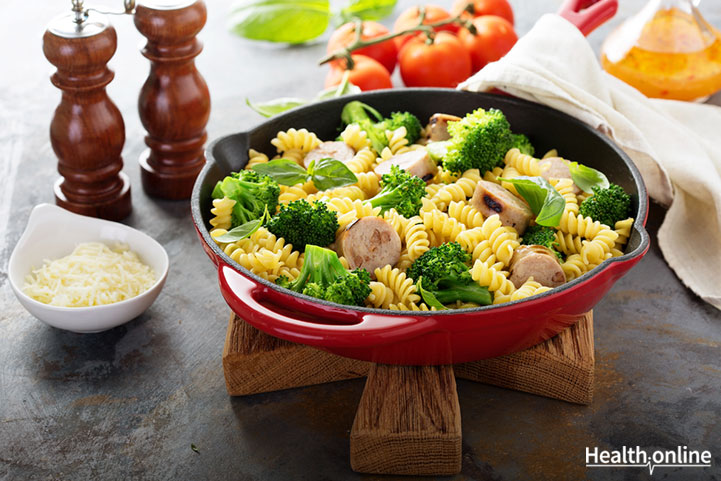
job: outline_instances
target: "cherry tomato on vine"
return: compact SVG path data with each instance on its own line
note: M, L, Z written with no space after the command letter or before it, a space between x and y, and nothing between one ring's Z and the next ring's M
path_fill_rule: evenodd
M363 91L379 89L392 88L392 83L390 75L387 69L377 61L367 56L355 54L351 56L354 62L354 66L349 75L349 82L357 86ZM346 60L340 60L332 65L325 79L325 88L335 87L341 83L346 64Z
M416 6L408 9L401 13L394 23L393 31L397 32L414 27L418 24L420 16L420 7ZM424 24L428 24L435 23L449 19L452 16L444 9L436 5L425 5L425 17ZM408 40L416 35L410 34L397 37L394 39L399 52ZM456 33L459 27L455 24L449 24L433 29L437 31L447 31Z
M472 21L477 30L476 35L471 34L468 30L464 28L459 31L458 36L459 40L463 44L470 54L474 73L479 70L489 63L497 60L504 56L513 46L516 42L518 38L512 26L506 19L492 15L487 15L480 17L476 17Z
M494 15L499 16L507 20L513 25L514 23L514 16L512 8L508 1L509 0L455 0L452 7L451 12L455 15L462 11L469 3L473 3L474 7L474 12L473 16L477 17L485 15Z
M379 62L387 69L389 73L393 72L396 66L398 50L395 43L392 39L381 43L361 48L353 51L354 54L363 55L374 59ZM327 47L327 53L332 53L353 43L356 35L354 22L350 22L341 26L334 32L329 40ZM365 41L388 34L389 30L380 23L372 21L364 21L362 31L361 39Z
M416 37L409 40L399 54L399 65L402 78L406 86L413 87L428 86L453 88L470 76L472 65L469 53L454 34L446 32L438 32L432 44L427 44L424 38Z

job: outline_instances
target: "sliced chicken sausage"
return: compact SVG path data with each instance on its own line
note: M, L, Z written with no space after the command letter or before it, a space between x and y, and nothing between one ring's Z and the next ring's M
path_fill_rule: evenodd
M513 284L520 287L530 277L544 286L555 287L562 285L566 282L566 277L556 256L551 250L544 246L536 245L524 245L516 249L510 263L510 279Z
M421 178L425 181L428 181L434 177L437 169L435 164L425 149L420 149L396 155L385 161L377 165L374 170L376 174L380 176L390 173L392 165L396 165L411 174Z
M428 126L429 136L429 141L444 141L450 139L450 135L447 129L448 122L460 121L461 118L453 115L440 113L437 113L430 117Z
M547 179L556 178L556 179L567 178L571 178L569 167L569 161L559 157L549 157L539 161L539 165L541 168L541 176ZM581 191L574 183L574 193L578 195Z
M533 214L527 204L522 200L501 186L492 182L484 181L480 181L476 187L470 203L486 217L496 214L498 214L503 225L513 227L521 235L528 226Z
M393 266L399 261L401 250L401 240L394 228L384 219L377 217L363 217L348 226L341 235L337 243L340 253L347 259L351 269L360 268L365 268L373 279L375 269L389 264Z
M304 159L304 166L307 168L313 160L317 161L326 158L331 158L340 161L344 163L349 161L354 157L355 153L354 149L349 146L344 142L340 141L327 141L322 143L317 147L309 152Z

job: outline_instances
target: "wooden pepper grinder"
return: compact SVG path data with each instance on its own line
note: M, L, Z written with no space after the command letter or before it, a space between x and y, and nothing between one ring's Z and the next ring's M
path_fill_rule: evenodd
M58 170L62 177L53 185L57 205L80 214L114 220L120 220L128 216L132 210L129 179L121 171L123 164L121 154L125 139L124 123L120 111L107 95L105 87L113 80L114 74L107 66L117 47L116 32L104 15L83 11L83 0L73 0L73 13L59 17L52 21L43 37L43 51L46 57L58 69L51 77L52 83L62 91L62 97L50 125L51 144L58 159Z
M205 4L201 0L180 2L176 0L175 4L143 2L136 7L134 21L137 28L148 41L141 53L152 62L150 74L140 92L139 103L140 118L148 133L145 140L149 148L141 155L140 160L143 188L148 195L168 199L189 199L196 178L205 163L204 146L207 139L206 126L210 112L210 98L207 85L195 66L194 58L202 51L202 45L196 36L205 24L207 15Z

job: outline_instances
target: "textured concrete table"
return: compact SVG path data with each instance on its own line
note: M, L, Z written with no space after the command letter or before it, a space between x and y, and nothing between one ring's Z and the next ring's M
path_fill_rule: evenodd
M39 47L44 24L69 2L4 0L0 20L2 71L0 86L0 303L0 479L356 479L348 464L348 434L364 382L359 380L243 398L228 398L225 389L220 358L229 312L219 293L214 269L197 242L186 202L165 202L148 199L141 190L137 160L144 144L135 104L149 66L137 50L141 40L128 17L113 18L121 45L110 66L118 73L109 90L126 120L125 170L132 179L134 212L127 223L152 235L166 247L172 263L166 288L151 309L131 323L102 334L80 335L50 328L30 316L13 297L6 279L8 257L34 204L51 201L56 162L49 144L48 125L59 96L47 78L51 70ZM585 469L585 447L614 448L639 445L650 450L681 445L713 452L713 469L704 471L660 468L653 475L679 479L721 477L721 314L695 298L669 270L654 241L647 257L609 293L594 312L597 350L596 396L589 408L471 383L459 382L465 444L462 479L618 479L648 477L647 469ZM283 95L312 96L321 86L325 70L313 66L325 45L286 48L243 41L228 34L224 26L230 2L209 1L209 24L201 35L207 48L197 61L211 88L213 107L209 129L211 138L252 126L262 120L244 105L245 96L261 101ZM555 11L561 0L515 0L518 32L525 33L542 13ZM709 21L721 27L721 4L706 0L703 6ZM649 229L653 237L665 212L654 205L649 216ZM619 16L629 15L644 3L640 0L623 0ZM590 39L596 49L612 25L593 33ZM415 2L402 0L399 9Z

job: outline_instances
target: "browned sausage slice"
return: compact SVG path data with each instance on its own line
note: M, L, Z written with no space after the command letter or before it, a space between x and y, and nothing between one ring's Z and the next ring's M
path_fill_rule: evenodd
M571 178L569 167L569 161L560 157L548 157L550 158L543 159L538 162L541 169L541 176L547 179L556 178L554 179ZM578 195L581 191L574 183L574 193Z
M304 165L307 169L313 160L317 161L326 158L331 158L340 161L344 163L349 161L354 157L355 153L354 149L349 146L344 142L340 141L327 141L322 143L317 147L309 152L304 159Z
M437 169L435 164L428 153L425 149L420 149L396 155L385 161L377 165L374 170L376 174L380 176L390 173L392 165L397 165L412 175L419 177L425 181L428 181L434 177Z
M510 263L510 276L509 280L516 286L521 286L530 277L544 286L555 287L562 285L566 282L566 277L556 256L551 250L544 246L536 245L524 245L516 249Z
M375 278L374 273L375 269L389 264L393 266L399 261L401 250L401 240L394 228L384 219L377 217L364 217L349 225L341 235L337 243L339 249L339 253L347 259L351 269L364 268Z
M503 225L513 227L521 235L527 227L532 217L532 212L528 206L524 201L501 186L492 182L484 181L480 181L477 185L470 203L486 217L496 214L498 214Z
M450 139L450 135L447 129L448 123L449 122L461 121L461 118L453 115L440 113L437 113L430 117L428 127L429 137L429 141L444 141Z

